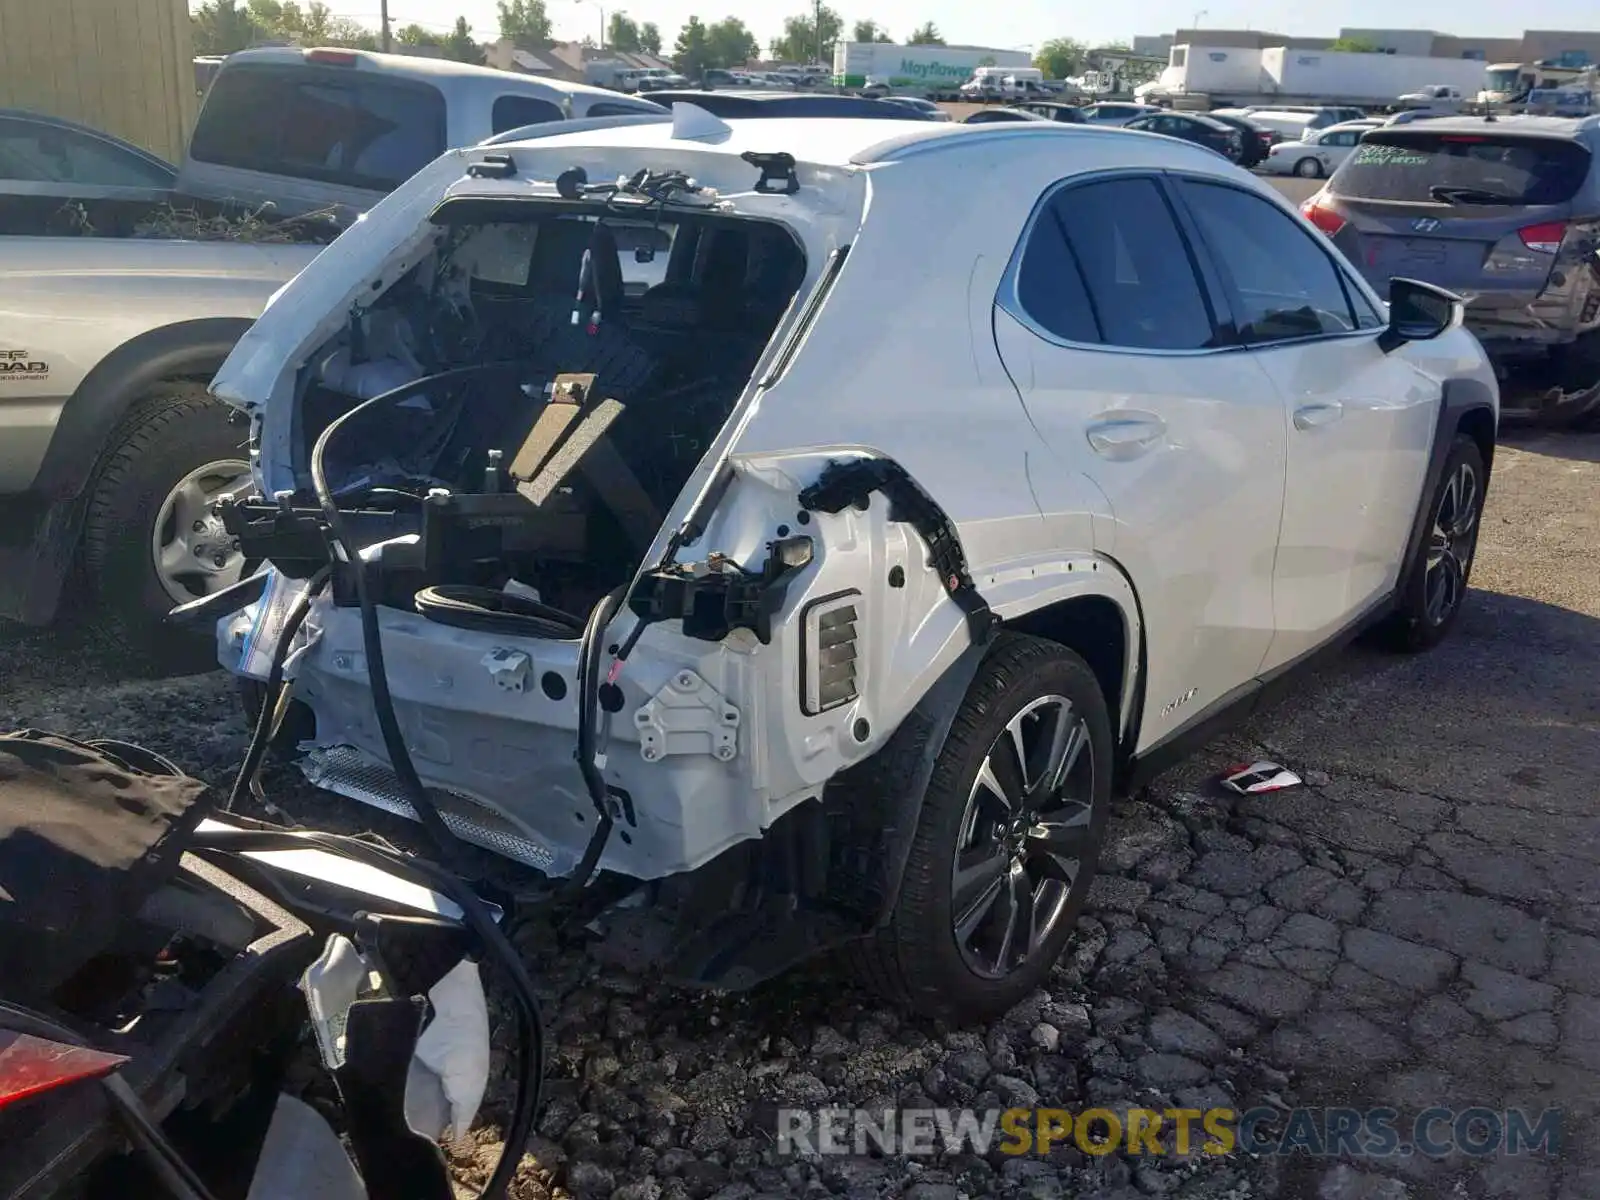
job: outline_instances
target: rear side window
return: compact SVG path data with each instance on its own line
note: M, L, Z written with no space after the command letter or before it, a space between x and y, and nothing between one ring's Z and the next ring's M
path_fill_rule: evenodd
M1192 350L1213 346L1216 330L1188 250L1159 186L1148 178L1128 178L1065 188L1049 200L1033 229L1018 273L1018 300L1029 316L1046 331L1069 341L1139 349Z
M389 79L356 70L239 66L221 71L208 94L191 141L190 158L207 163L379 191L394 189L446 150L445 102L441 94L430 85Z
M1329 182L1329 192L1354 198L1421 203L1548 205L1569 202L1585 181L1590 165L1589 150L1574 142L1551 138L1520 138L1501 135L1461 135L1399 128L1369 132Z
M503 95L495 100L491 116L493 134L499 134L526 126L562 120L566 115L559 105L540 98L517 95Z
M1183 180L1178 185L1207 246L1233 284L1237 299L1236 323L1240 340L1251 344L1352 331L1359 327L1346 287L1335 264L1314 238L1274 205L1233 187Z

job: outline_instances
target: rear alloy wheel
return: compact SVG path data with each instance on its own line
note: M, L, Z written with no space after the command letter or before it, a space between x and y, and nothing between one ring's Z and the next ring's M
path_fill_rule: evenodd
M1486 485L1486 473L1480 449L1469 436L1457 435L1431 502L1429 524L1416 552L1418 556L1406 573L1408 582L1393 617L1382 627L1384 641L1392 648L1406 653L1430 649L1442 641L1458 618L1466 596L1480 525Z
M856 949L856 967L866 981L890 999L917 1012L962 1023L998 1017L1043 983L1065 947L1090 887L1109 812L1113 741L1107 707L1094 674L1081 658L1052 641L1005 633L990 651L955 718L926 792L899 897L888 926Z
M1321 164L1317 159L1310 157L1299 160L1295 165L1294 174L1299 177L1313 179L1320 178L1323 173Z
M1094 764L1086 722L1065 696L1048 695L1031 702L1009 722L984 759L967 801L952 867L953 930L959 951L974 975L1001 980L1024 964L1051 938L1079 872L1090 829Z

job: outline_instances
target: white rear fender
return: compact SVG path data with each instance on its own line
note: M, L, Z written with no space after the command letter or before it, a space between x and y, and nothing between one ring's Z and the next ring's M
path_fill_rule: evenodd
M722 645L745 659L744 677L751 692L740 750L748 759L752 788L768 807L763 825L822 786L833 775L881 747L923 693L971 641L967 616L951 599L923 541L911 525L890 519L891 502L879 492L834 514L807 509L800 496L832 462L863 456L858 449L730 458L733 478L697 540L678 554L679 562L701 561L714 552L759 572L777 542L809 538L810 562L792 575L773 620L773 641L764 646L750 630L737 630ZM854 626L853 683L819 695L821 642L843 637L844 625ZM644 634L639 651L682 652L686 639L675 624L664 624ZM839 632L825 635L820 623L824 614L834 617L826 626Z

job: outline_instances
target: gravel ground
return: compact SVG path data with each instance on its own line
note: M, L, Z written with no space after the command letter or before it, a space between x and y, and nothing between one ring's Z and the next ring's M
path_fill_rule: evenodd
M1594 803L1600 753L1600 435L1512 442L1499 452L1470 607L1451 642L1432 655L1400 661L1357 648L1287 701L1122 806L1114 820L1104 871L1075 942L1043 991L988 1029L953 1030L898 1018L822 963L741 997L696 996L604 972L539 926L523 931L542 971L553 1050L549 1096L519 1195L737 1200L806 1195L956 1200L957 1196L1361 1200L1492 1198L1591 1200L1600 1193L1594 1072L1600 1065L1600 818ZM1114 1106L1390 1105L1406 1113L1434 1105L1564 1109L1561 1158L1402 1157L1368 1163L1292 1157L1093 1158L1059 1146L1047 1158L781 1159L771 1137L776 1106ZM137 739L224 784L247 742L226 678L210 676L157 683L131 681L71 635L0 637L0 724ZM1269 800L1220 799L1207 783L1220 766L1265 753L1301 771L1310 786ZM268 789L294 816L394 832L377 817L320 799L278 767ZM483 1129L477 1154L492 1163L495 1134Z

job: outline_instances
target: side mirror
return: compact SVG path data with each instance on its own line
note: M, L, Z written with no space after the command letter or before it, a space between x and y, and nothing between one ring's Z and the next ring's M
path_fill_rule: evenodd
M1386 354L1409 342L1431 340L1462 324L1464 317L1464 302L1459 296L1444 289L1422 281L1405 278L1393 278L1390 283L1388 327L1379 335L1378 346Z

